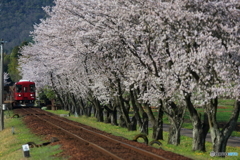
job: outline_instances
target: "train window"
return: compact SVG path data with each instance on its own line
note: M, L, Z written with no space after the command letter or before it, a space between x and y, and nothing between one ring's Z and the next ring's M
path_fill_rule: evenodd
M24 87L24 92L28 92L27 89L27 87Z
M20 93L22 90L22 85L16 85L16 92Z
M35 92L35 86L36 85L32 84L30 86L30 92Z

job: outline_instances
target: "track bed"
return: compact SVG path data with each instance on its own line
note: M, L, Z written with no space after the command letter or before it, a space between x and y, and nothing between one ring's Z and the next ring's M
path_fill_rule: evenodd
M53 144L61 144L63 151L61 156L70 156L69 160L84 159L89 159L108 160L112 159L145 160L151 159L152 160L165 160L169 159L174 160L189 160L191 159L171 152L165 151L161 149L157 149L147 145L140 143L128 140L121 137L114 136L108 133L103 132L99 130L64 118L57 116L37 108L29 108L25 109L15 109L14 112L24 117L23 119L27 126L31 129L33 133L43 136L48 140L54 137L58 137L59 141Z

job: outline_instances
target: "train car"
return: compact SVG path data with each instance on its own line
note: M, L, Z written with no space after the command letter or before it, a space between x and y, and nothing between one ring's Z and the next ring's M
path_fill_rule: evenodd
M14 98L13 107L21 107L27 106L25 107L30 107L34 106L34 103L36 99L35 86L35 82L33 82L29 80L20 80L20 81L14 84L13 90L13 94Z

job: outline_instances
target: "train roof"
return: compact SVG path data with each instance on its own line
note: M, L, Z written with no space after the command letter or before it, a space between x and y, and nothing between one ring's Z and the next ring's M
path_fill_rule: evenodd
M19 80L19 82L32 82L29 80Z
M27 84L25 83L31 84L35 84L35 82L28 80L19 80L21 81L14 83L16 84L20 84L24 83Z

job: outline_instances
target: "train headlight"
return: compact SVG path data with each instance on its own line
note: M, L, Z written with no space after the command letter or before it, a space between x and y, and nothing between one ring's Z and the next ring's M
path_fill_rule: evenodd
M34 98L35 95L34 94L30 94L30 97L33 98Z
M21 95L22 94L17 95L20 97Z

